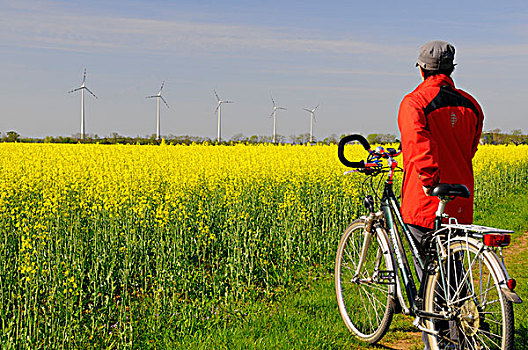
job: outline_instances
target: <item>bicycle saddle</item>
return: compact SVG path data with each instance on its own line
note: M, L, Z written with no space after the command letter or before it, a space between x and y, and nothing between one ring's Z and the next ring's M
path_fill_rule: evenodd
M448 196L453 197L457 197L470 198L470 192L466 186L461 184L438 184L432 191L430 195L432 196L443 197Z

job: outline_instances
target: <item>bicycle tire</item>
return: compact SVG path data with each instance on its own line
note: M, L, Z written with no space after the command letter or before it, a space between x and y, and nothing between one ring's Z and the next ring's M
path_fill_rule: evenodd
M394 265L387 238L380 238L377 234L373 233L365 262L359 278L352 282L359 259L365 230L365 223L363 219L357 219L345 231L340 241L337 252L335 267L335 286L340 314L347 328L356 335L356 337L371 344L378 342L385 334L389 328L393 317L395 304L394 297L395 289L394 284L380 283L391 270L395 275ZM377 259L380 263L376 274L375 267ZM380 277L384 272L385 277ZM393 274L393 279L397 278Z
M435 273L428 275L424 298L425 312L438 312L446 309L445 304L441 300L449 300L453 309L450 313L455 319L449 323L450 330L449 334L445 333L446 320L441 328L440 322L429 319L424 323L428 329L444 332L437 336L428 334L430 347L434 350L446 348L447 344L452 344L458 349L494 349L509 350L514 348L514 318L512 302L506 299L502 293L499 284L503 271L498 271L497 258L494 252L488 249L481 250L482 244L473 238L457 237L450 242L446 249L448 256L447 260L451 266L458 265L460 272L458 268L449 273L450 277L448 282L442 287L440 268L436 266ZM448 265L444 263L444 271ZM444 290L449 290L449 296Z

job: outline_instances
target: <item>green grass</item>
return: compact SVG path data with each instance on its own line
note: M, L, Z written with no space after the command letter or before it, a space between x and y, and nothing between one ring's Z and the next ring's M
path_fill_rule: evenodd
M210 328L207 332L188 335L179 341L169 345L184 348L215 349L219 348L232 349L340 349L345 348L350 349L395 348L422 349L421 334L412 326L412 318L396 314L389 331L378 346L370 346L357 340L346 328L338 312L332 276L328 274L322 278L306 279L303 289L286 291L278 301L271 303L260 301L249 306L244 317L226 327L221 325ZM480 224L513 229L517 230L512 245L504 250L508 271L518 282L517 292L523 299L528 300L528 239L521 239L528 230L528 196L516 192L509 196L497 199L492 207L487 209L487 215L476 215L475 222ZM515 341L517 349L523 349L528 343L528 306L524 303L514 305L516 334Z
M304 289L287 294L283 299L276 303L257 302L247 310L248 315L237 323L226 327L219 327L211 329L205 337L203 333L186 336L177 346L183 348L218 349L358 349L365 348L365 344L360 342L349 333L340 318L335 298L333 280L330 275L322 278L315 279L306 285ZM389 344L393 341L400 341L406 338L411 338L411 342L416 342L417 336L413 332L412 326L409 318L400 315L395 320L392 333L387 336L383 343Z
M251 304L244 311L245 316L241 316L234 322L228 325L219 325L212 327L206 332L199 332L187 335L173 343L158 343L159 347L205 349L363 349L369 346L359 341L349 333L341 319L337 307L334 291L334 284L332 276L328 275L320 278L313 279L304 286L302 290L288 292L278 302L268 303L262 301ZM409 344L409 349L419 348L421 338L412 325L412 318L398 314L393 321L390 331L382 341L387 347L394 343ZM382 344L373 348L383 348Z
M474 214L474 223L476 224L500 228L514 230L519 235L524 234L528 229L528 195L526 189L516 189L506 196L499 197L495 197L493 203L482 208L476 207Z

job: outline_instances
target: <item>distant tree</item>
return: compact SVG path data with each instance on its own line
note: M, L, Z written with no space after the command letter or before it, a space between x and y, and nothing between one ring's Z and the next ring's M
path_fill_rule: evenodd
M234 135L233 136L231 139L232 142L245 142L247 141L247 137L245 137L242 133L238 133Z
M156 137L156 134L152 134L149 138L147 142L147 144L153 145L157 145L158 143L158 141Z
M248 142L254 144L258 143L259 141L259 136L255 135L253 135L249 137Z
M528 144L528 135L524 135L520 129L513 130L511 134L501 132L501 129L494 129L494 130L483 132L480 141L481 144L493 144L495 145L512 143L516 145L524 144Z
M156 135L138 136L134 137L122 136L115 132L102 138L95 134L91 136L88 135L81 141L78 134L67 137L60 136L56 137L50 136L41 139L37 138L21 138L19 134L15 131L11 131L6 133L0 133L0 142L39 143L67 143L71 144L80 143L119 144L154 145L158 145L162 142L156 139ZM516 145L524 144L528 144L528 135L522 133L522 129L516 129L509 133L505 133L498 129L483 132L480 141L483 144L505 144L512 143ZM189 135L175 136L171 134L163 138L166 144L174 145L179 144L189 145L194 144L217 144L216 139L207 138ZM244 136L241 132L232 137L229 141L222 141L220 145L232 145L241 142L250 144L267 143L272 143L272 136L265 136L253 135L249 137ZM390 134L372 133L367 136L367 140L372 144L378 144L397 143L399 141L394 134ZM281 143L290 142L294 144L306 144L309 140L309 133L285 137L277 134L277 143ZM344 136L352 133L348 133L340 136L333 134L319 141L325 144L336 144Z
M298 135L295 140L295 143L298 144L305 144L309 142L310 138L310 134L308 133L305 133Z
M396 135L392 134L379 134L373 133L375 134L370 134L367 136L367 140L368 140L370 144L382 144L393 143L397 142L397 138Z
M493 144L493 136L491 133L487 132L483 132L480 139L480 143L483 144Z
M336 144L340 141L339 140L338 136L335 133L327 137L323 140L323 143L328 144Z
M5 137L6 142L17 142L20 137L20 136L17 132L13 131L8 131L7 134L6 139Z
M279 143L286 143L286 137L282 135L277 134L276 137L276 142Z
M272 137L270 136L259 136L258 141L260 143L271 143L272 141Z
M520 129L516 129L514 130L513 130L511 135L510 136L510 140L513 144L518 145L526 143L527 139L527 136L522 134L522 130Z

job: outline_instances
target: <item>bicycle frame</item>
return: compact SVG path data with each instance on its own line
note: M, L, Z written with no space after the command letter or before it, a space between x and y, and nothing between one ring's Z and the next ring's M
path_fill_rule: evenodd
M416 287L416 282L413 275L407 258L398 227L400 227L404 234L410 247L412 253L423 272L425 269L425 263L421 258L409 228L403 220L400 210L400 205L393 189L393 176L398 163L391 157L387 157L389 167L388 176L385 182L383 192L380 203L380 209L383 214L383 221L386 226L380 229L388 228L392 253L396 258L397 271L395 271L396 288L395 293L403 309L405 314L411 314L436 318L442 318L442 316L433 314L425 313L422 309L422 305L417 305L418 295L418 291ZM435 222L435 231L441 230L441 217L446 201L441 199ZM368 247L368 242L371 238L371 234L367 231L364 238L363 251L357 271L359 272L363 265L364 255ZM399 271L401 274L406 292L409 306L405 303L401 287L400 276ZM445 255L444 251L441 256Z
M375 216L382 217L383 226L378 223L376 230L383 230L388 229L388 234L392 251L391 254L396 257L396 261L397 271L394 271L396 288L395 293L403 309L405 314L412 314L421 317L444 319L444 315L430 313L424 311L422 305L417 303L420 298L419 293L416 287L416 282L412 273L406 254L401 237L399 227L403 231L413 255L416 260L426 275L425 268L425 262L421 258L408 226L404 222L400 212L400 205L396 196L393 190L393 170L396 166L391 166L388 178L385 182L382 197L380 203L380 212ZM450 232L450 228L456 227L460 229L469 228L473 225L461 225L455 224L441 225L440 216L438 216L435 225L435 233L447 230ZM520 299L516 294L508 291L507 288L503 288L503 292L509 300L519 303ZM372 234L366 232L362 251L366 251L368 247L368 242L371 238ZM496 267L504 273L506 282L509 278L503 261ZM439 248L438 253L440 258L446 257L447 253L443 250L441 242L438 242ZM401 282L402 282L407 294L408 308L402 293ZM446 201L442 199L439 204L439 211L440 215L443 211ZM362 268L364 259L363 253L357 268L358 272ZM492 229L496 232L501 231L506 233L512 231ZM441 270L442 275L448 275L450 271L445 271ZM415 325L422 329L416 321ZM451 236L449 232L448 239L449 241ZM400 282L400 271L402 280ZM383 235L385 233L376 233Z
M384 219L389 232L389 236L391 240L392 247L398 269L401 273L409 304L411 310L415 313L417 309L415 300L418 294L415 281L410 268L409 264L397 226L401 227L410 245L412 253L422 268L424 268L424 263L419 256L418 249L414 243L408 226L404 223L400 213L400 205L394 193L392 186L392 178L389 174L389 178L385 183L383 194L380 205L380 208L383 213ZM401 305L407 313L410 313L403 302L403 297L400 283L396 284L396 293ZM396 279L398 280L400 275L396 272Z

